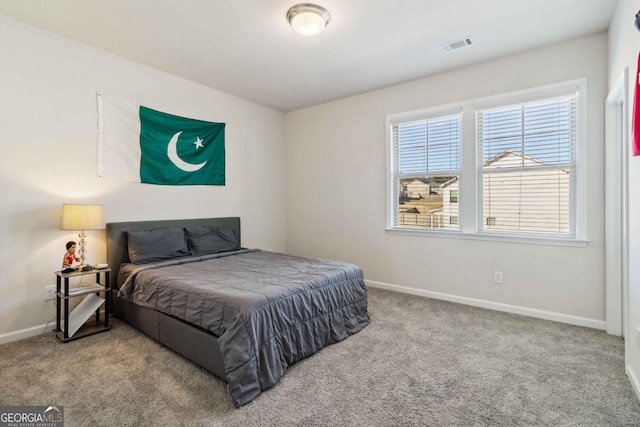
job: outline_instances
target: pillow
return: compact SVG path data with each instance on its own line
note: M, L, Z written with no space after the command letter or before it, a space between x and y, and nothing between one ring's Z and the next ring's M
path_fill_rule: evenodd
M141 231L131 231L127 233L128 237L128 250L130 261L135 264L151 262L190 255L184 231L182 228L163 228Z
M198 227L191 227L185 228L189 249L193 255L203 255L235 250L240 249L240 245L233 231L229 228L218 228L206 226L200 226Z

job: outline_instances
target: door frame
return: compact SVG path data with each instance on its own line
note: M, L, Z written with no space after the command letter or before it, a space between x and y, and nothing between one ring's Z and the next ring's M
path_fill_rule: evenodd
M611 334L625 337L627 332L628 306L628 275L629 271L628 256L628 119L628 68L625 68L614 87L610 92L606 100L605 111L605 269L605 311L606 331Z

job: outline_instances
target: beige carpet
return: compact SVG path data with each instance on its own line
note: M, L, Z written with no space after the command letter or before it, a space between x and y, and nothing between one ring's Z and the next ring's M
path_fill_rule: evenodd
M370 288L369 297L370 325L359 333L291 367L282 382L240 409L234 409L223 382L114 318L113 330L61 345L51 333L0 346L0 405L64 405L66 426L281 426L285 425L354 426L640 426L640 405L624 373L623 341L600 331Z

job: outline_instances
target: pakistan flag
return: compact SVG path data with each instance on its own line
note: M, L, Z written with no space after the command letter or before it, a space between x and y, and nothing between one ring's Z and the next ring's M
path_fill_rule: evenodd
M139 114L141 126L140 135L141 158L140 163L140 178L142 183L172 185L225 185L225 169L224 124L208 122L180 117L139 106Z
M98 129L98 176L112 179L162 185L225 185L225 124L186 118L154 110L144 106L129 103L98 93L98 108L99 112Z

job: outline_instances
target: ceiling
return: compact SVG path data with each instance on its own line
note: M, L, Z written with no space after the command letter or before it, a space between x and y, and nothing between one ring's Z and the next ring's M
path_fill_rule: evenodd
M227 93L285 112L389 86L541 46L606 31L618 0L313 0L329 10L332 20L322 34L308 38L295 34L284 17L294 0L0 0L0 14ZM445 53L439 45L471 36L472 46Z

